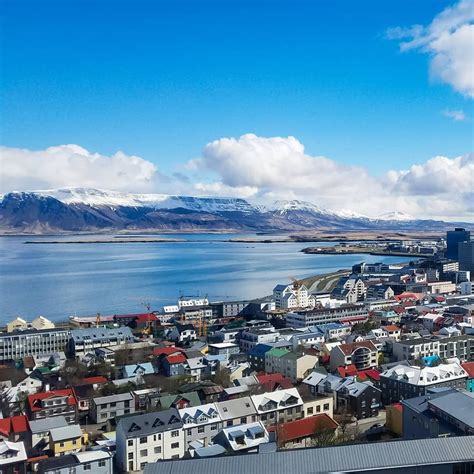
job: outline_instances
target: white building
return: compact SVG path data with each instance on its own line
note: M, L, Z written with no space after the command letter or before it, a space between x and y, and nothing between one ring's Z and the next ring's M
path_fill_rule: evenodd
M315 298L308 293L308 288L302 284L295 283L288 285L278 284L273 290L273 298L277 309L284 309L284 310L300 308L307 308L312 309L315 305Z
M264 425L274 425L275 423L292 421L303 417L303 401L296 387L290 389L284 389L251 396L252 401L260 418Z
M177 410L173 408L164 411L124 417L118 421L116 432L116 460L118 468L123 472L130 472L143 470L147 464L163 460L183 458L185 451L185 443L183 425Z
M185 435L185 439L186 449L189 449L191 443L198 441L204 446L208 446L211 440L219 431L222 426L222 421L216 406L213 402L205 405L201 405L193 407L187 407L179 410L179 414L181 417L183 424L183 431Z

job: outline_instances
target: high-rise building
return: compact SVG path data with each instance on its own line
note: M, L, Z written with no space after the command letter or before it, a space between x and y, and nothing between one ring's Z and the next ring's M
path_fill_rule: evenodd
M458 257L459 261L459 269L463 271L470 271L471 279L474 274L474 241L470 241L466 242L459 242L459 255Z
M463 228L455 228L455 231L447 231L447 244L446 257L449 259L458 260L459 254L459 243L464 242L470 242L470 231L467 231Z

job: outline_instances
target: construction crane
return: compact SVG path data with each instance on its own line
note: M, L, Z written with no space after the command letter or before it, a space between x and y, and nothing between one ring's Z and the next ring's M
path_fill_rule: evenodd
M147 303L143 303L143 306L146 308L147 312L147 319L146 326L142 331L142 335L146 335L148 336L153 333L153 324L150 320L151 311L151 307L150 303L145 302Z

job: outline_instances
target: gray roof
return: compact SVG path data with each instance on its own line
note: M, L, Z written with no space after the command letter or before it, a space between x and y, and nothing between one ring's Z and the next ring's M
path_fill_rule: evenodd
M295 472L302 473L354 472L368 470L398 468L419 465L431 465L470 462L474 461L474 436L413 440L405 440L377 443L357 444L324 448L312 448L283 451L261 455L241 455L220 457L212 459L186 460L152 463L146 464L144 474L240 474L244 472L248 474L272 474L284 472L291 473Z
M74 438L78 438L83 435L81 429L79 425L69 425L71 426L66 426L58 428L52 429L50 432L51 439L55 442Z
M226 401L216 402L216 406L220 416L222 420L227 420L251 415L255 415L257 412L254 406L250 397L243 397Z
M474 429L474 393L470 393L465 391L454 391L428 402L431 406L435 407L468 426L472 429Z
M134 339L131 329L128 327L111 328L99 327L97 328L76 329L71 331L71 337L76 341L82 341L86 340L99 341L111 339Z
M97 397L93 398L93 400L96 405L100 405L113 402L128 401L132 400L133 396L130 392L126 392L126 393L110 395L110 396Z
M64 416L53 416L45 419L33 420L29 421L30 431L33 433L41 433L49 431L53 429L58 428L65 426L69 426Z
M183 425L178 410L174 408L170 408L170 409L163 411L123 417L119 421L117 427L117 432L123 431L126 438L132 438L145 436L169 430L180 429Z

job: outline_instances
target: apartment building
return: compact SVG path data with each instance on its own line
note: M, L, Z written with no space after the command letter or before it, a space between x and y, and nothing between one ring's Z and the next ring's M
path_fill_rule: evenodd
M288 389L284 389L251 396L251 398L261 422L266 426L295 420L303 417L303 401L299 393L295 387Z
M448 358L456 357L464 361L472 360L474 357L474 335L460 335L462 336L442 337L434 337L409 339L393 342L393 354L397 361L406 360L412 360L428 356L436 355L443 359Z
M285 310L299 308L314 308L315 304L315 300L313 296L309 294L308 289L305 285L295 283L288 285L280 284L274 287L273 292L273 298L276 308Z
M115 419L116 417L130 414L135 412L134 396L130 393L124 393L122 394L118 394L107 396L93 398L91 402L90 411L91 418L97 423L100 423Z
M376 367L378 364L378 352L376 347L372 341L362 341L346 344L341 344L332 348L330 355L330 367L333 371L340 367L346 367L353 364L358 370L364 370Z
M26 409L28 418L30 420L37 420L60 416L64 416L68 424L75 424L77 420L77 402L72 389L64 389L62 390L56 390L32 394L27 397Z
M272 327L259 327L257 328L251 328L244 331L240 334L239 343L240 350L244 352L248 352L252 350L257 344L265 344L277 342L280 338L280 333Z
M130 416L121 418L117 424L116 435L116 463L121 472L130 472L143 470L147 464L163 460L183 458L185 451L185 438L182 422L178 411L174 408L163 411Z
M239 425L257 421L257 412L252 402L251 398L247 396L247 397L238 398L226 401L218 402L215 404L219 414L223 427L227 427Z
M38 474L88 474L92 473L97 474L111 474L114 472L113 465L113 453L103 449L93 450L80 452L59 457L53 457L40 461L38 465Z
M72 355L78 357L82 356L90 352L94 353L96 349L126 344L134 342L135 339L130 328L128 327L111 328L101 327L92 327L94 328L80 329L76 329L71 331L68 343L68 352Z
M192 407L188 407L178 410L183 424L183 429L185 437L185 444L188 450L192 442L199 441L204 446L208 445L213 437L218 433L222 425L222 422L217 409L215 403L211 403Z
M394 403L409 398L425 395L428 389L439 387L448 387L460 389L465 388L468 377L467 372L458 364L453 362L451 363L443 364L433 367L423 367L398 365L383 372L380 376L380 386L382 390L382 400L385 405Z
M344 305L336 308L329 308L307 311L309 312L291 312L286 315L286 326L289 327L300 328L318 325L327 323L340 321L352 323L359 322L367 319L369 315L368 311L365 307L357 305Z
M48 356L55 352L65 351L70 337L70 331L65 329L50 329L40 330L33 329L22 331L16 331L6 334L7 333L0 334L0 362L22 359L29 356Z
M316 356L307 354L300 354L281 348L274 348L265 353L265 373L279 373L288 378L293 382L301 381L318 363L318 359Z

